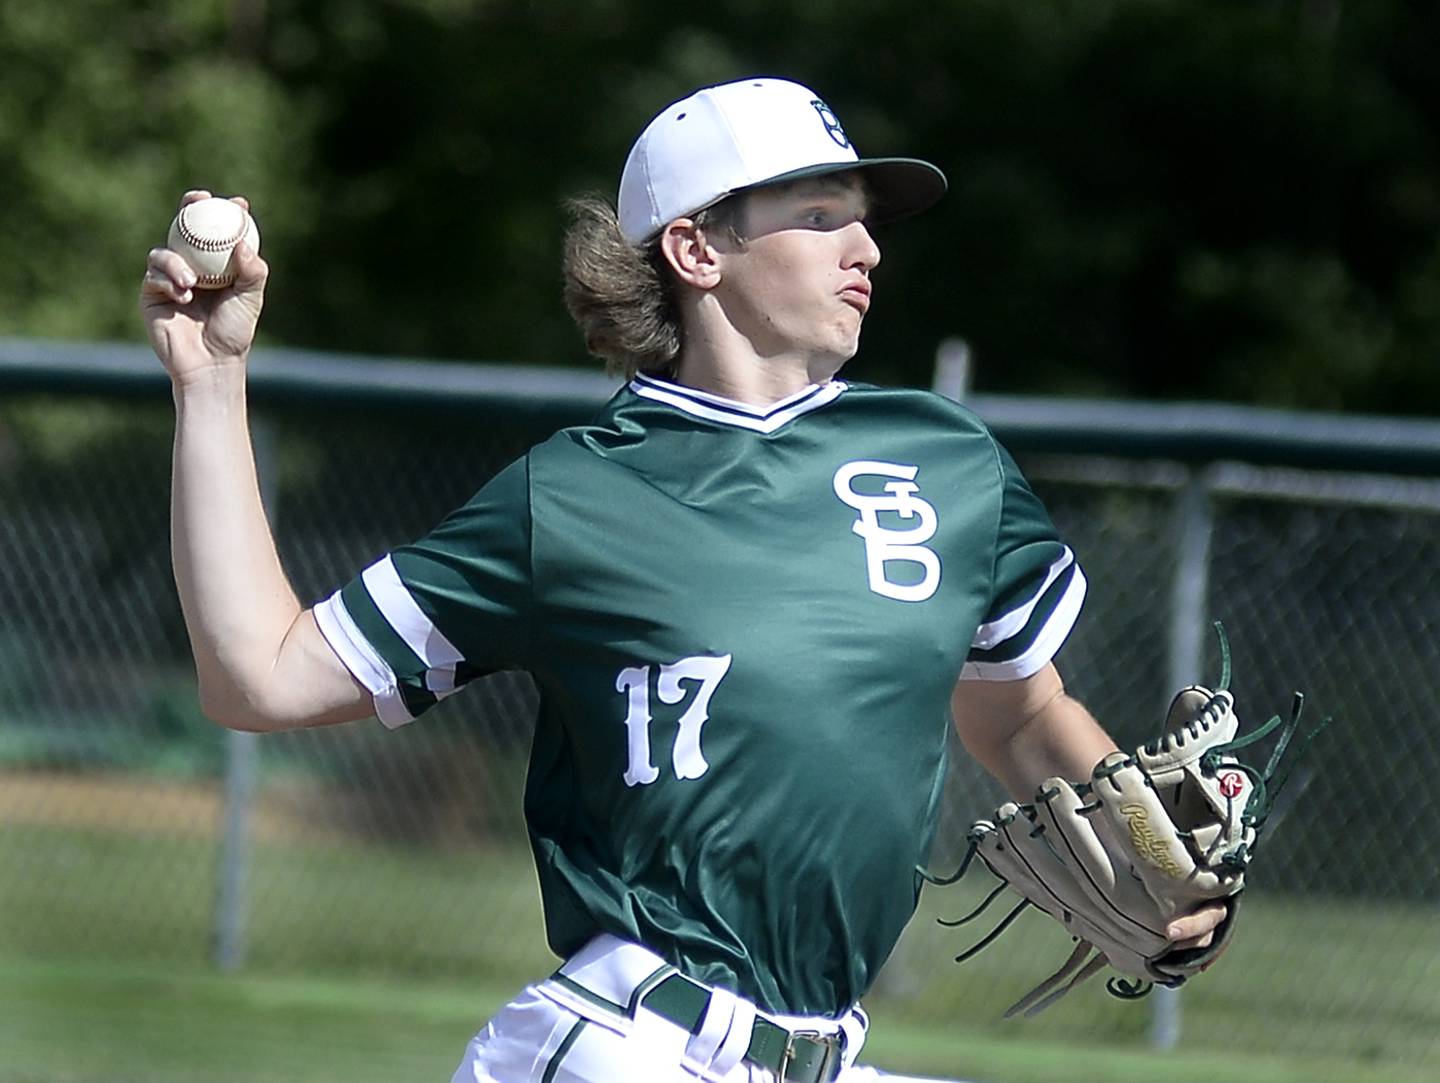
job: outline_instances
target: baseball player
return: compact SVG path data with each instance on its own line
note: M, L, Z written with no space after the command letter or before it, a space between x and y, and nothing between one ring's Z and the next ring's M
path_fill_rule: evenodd
M303 608L283 576L261 507L244 410L245 363L262 305L267 266L242 246L234 288L202 292L176 252L152 250L141 296L151 340L173 379L177 417L172 511L175 573L208 713L226 727L275 731L372 717L399 728L476 676L512 666L530 670L542 695L524 802L557 973L518 994L471 1042L453 1079L470 1083L679 1080L865 1083L881 1073L855 1065L868 1022L859 1004L913 912L937 819L950 717L971 754L1018 796L1048 776L1083 777L1115 744L1063 687L1052 660L1079 613L1086 581L1014 464L973 413L934 394L846 383L838 372L856 352L882 257L869 227L925 210L945 191L941 171L919 160L858 158L834 112L808 88L759 77L701 90L661 111L637 139L623 171L617 205L578 202L566 248L567 299L589 345L629 379L591 424L558 433L506 468L424 538L391 551L313 608ZM1202 943L1221 917L1212 906L1174 923L1175 942Z

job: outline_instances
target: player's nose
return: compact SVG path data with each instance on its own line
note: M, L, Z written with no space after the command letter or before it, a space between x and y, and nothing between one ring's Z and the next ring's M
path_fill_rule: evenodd
M845 227L846 241L846 269L857 268L868 272L880 263L881 255L878 245L864 223L858 220Z

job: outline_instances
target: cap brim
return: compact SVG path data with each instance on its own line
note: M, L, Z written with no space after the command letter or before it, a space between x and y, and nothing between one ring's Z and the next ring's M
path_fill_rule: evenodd
M751 190L811 177L854 171L864 173L871 205L866 221L881 225L920 213L937 203L947 190L948 182L943 172L931 163L911 158L873 158L847 162L827 163L806 167L773 177L742 190Z

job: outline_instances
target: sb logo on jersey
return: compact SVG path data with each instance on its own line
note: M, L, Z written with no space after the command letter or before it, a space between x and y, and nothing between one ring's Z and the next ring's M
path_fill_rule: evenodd
M917 602L930 598L939 586L941 566L938 554L923 544L935 534L939 519L933 506L918 495L917 466L862 460L842 464L833 477L833 489L841 501L859 512L851 530L864 540L869 587L873 592L895 600ZM891 479L878 485L874 479L860 483L862 492L854 487L860 478ZM916 565L920 578L915 581ZM911 574L901 572L907 566Z

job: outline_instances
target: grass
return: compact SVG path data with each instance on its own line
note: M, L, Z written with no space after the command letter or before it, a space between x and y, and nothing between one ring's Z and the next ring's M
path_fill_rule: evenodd
M329 1083L336 1080L448 1080L467 1040L509 990L372 979L216 974L194 964L90 964L0 963L0 1046L5 1052L0 1080L7 1083L167 1083L203 1079L217 1083L265 1080L279 1083Z
M0 1080L4 1083L185 1083L202 1077L209 1083L341 1083L448 1079L465 1043L487 1015L515 990L493 984L244 974L224 977L192 964L146 965L0 963ZM865 1059L898 1070L966 1078L981 1083L1064 1083L1103 1078L1110 1083L1418 1083L1434 1077L1419 1067L1369 1066L1297 1056L1270 1056L1224 1049L1219 1054L1184 1051L1167 1055L1072 1041L1016 1041L958 1027L932 1028L885 1018L882 1012Z
M242 973L222 976L207 965L216 846L201 834L9 823L0 834L0 1083L106 1083L255 1080L313 1083L447 1079L467 1039L498 1004L555 964L544 948L528 855L507 849L450 851L336 842L256 842L250 878L250 963ZM1250 902L1235 947L1219 969L1187 988L1183 1001L1185 1042L1161 1058L1146 1048L1147 1008L1106 998L1098 984L1076 993L1036 1021L999 1023L999 1010L1056 965L1069 945L1043 918L1022 919L1000 941L961 968L948 961L974 934L935 927L932 917L964 912L978 884L930 892L870 1005L876 1024L866 1059L887 1068L990 1083L1073 1083L1078 1079L1222 1083L1413 1083L1433 1079L1440 1038L1440 927L1424 909L1290 901L1258 895Z
M1231 1045L1251 1053L1284 1052L1362 1064L1380 1062L1419 1062L1440 1056L1440 928L1431 908L1332 901L1315 902L1257 895L1247 901L1235 942L1215 970L1187 986L1182 995L1184 1031L1191 1042L1205 1035L1226 1034ZM1055 924L1041 915L1025 915L998 942L960 967L935 965L935 959L954 955L981 935L937 926L933 917L965 913L979 894L978 884L927 893L919 916L907 932L882 989L892 990L891 1005L909 1021L940 1026L953 1019L987 1020L991 1035L1021 1039L1107 1034L1144 1042L1151 1017L1149 1009L1102 995L1099 986L1070 995L1035 1021L997 1021L998 1012L1056 967L1072 945Z
M512 850L448 852L352 844L256 845L247 878L249 963L261 970L459 976L481 973L515 985L554 964L544 947L537 893L528 855ZM218 846L209 839L27 825L0 833L0 861L7 874L0 884L0 957L184 962L209 958Z

